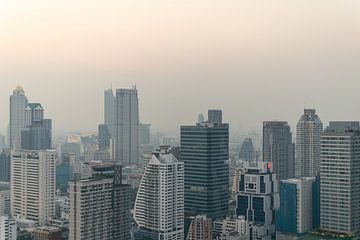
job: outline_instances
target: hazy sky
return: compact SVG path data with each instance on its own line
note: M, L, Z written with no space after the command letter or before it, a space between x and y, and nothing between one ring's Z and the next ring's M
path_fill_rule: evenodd
M224 112L224 118L236 129L260 129L262 120L287 120L293 125L299 117L304 107L316 107L323 121L334 120L360 120L360 0L247 0L72 0L53 1L45 0L0 0L0 132L4 133L8 122L9 95L17 85L22 85L31 101L42 103L45 108L46 116L53 119L55 133L80 130L94 130L103 118L103 90L112 83L114 87L129 87L136 82L140 99L141 121L152 124L155 130L177 130L180 124L187 124L195 122L197 113L204 112L209 108L221 108Z

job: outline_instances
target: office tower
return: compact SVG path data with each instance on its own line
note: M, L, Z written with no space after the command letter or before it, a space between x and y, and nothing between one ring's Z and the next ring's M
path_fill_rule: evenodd
M0 182L10 182L10 152L3 152L1 153L0 154Z
M52 121L49 119L44 119L44 111L42 106L38 103L28 103L28 104L25 110L25 120L26 126L21 132L21 148L28 150L44 150L52 148Z
M302 177L304 178L297 178L280 181L280 206L276 216L276 221L277 239L287 239L290 237L296 239L307 233L315 228L313 224L314 215L318 213L313 206L314 199L320 196L313 196L313 186L316 178Z
M25 111L28 101L24 91L22 87L18 86L13 92L13 93L10 97L10 122L9 130L10 130L9 134L10 148L13 149L17 149L21 147L21 132L26 125L25 118Z
M263 162L271 162L274 170L279 180L288 179L294 177L295 171L295 166L294 145L292 142L292 135L290 129L290 127L287 122L275 121L267 121L263 123Z
M0 240L16 240L17 238L17 225L16 221L7 216L0 216Z
M149 145L150 143L150 134L151 124L144 124L140 123L139 128L139 143L142 145Z
M0 216L5 215L10 215L11 211L11 205L10 207L11 201L10 194L10 190L0 190Z
M139 124L138 96L138 94L136 87L132 89L117 89L116 93L115 106L115 132L114 136L115 142L115 157L116 161L118 161L124 166L136 164L138 163L139 153L139 140L138 136Z
M105 90L104 95L104 124L106 124L112 137L114 137L114 104L115 100L112 88Z
M220 110L208 110L208 122L220 125L221 123L222 125L222 111Z
M360 129L359 122L330 122L329 126L325 129L321 136L321 169L320 173L321 219L321 229L327 231L345 234L360 234Z
M212 240L212 226L213 222L212 219L206 217L206 215L198 215L193 219L187 236L187 240Z
M187 216L206 215L210 218L220 218L226 216L228 210L229 190L229 167L228 163L229 157L229 125L225 123L219 122L221 113L217 115L215 122L205 122L192 126L181 126L181 159L185 165L185 211Z
M100 124L98 127L98 140L99 150L102 151L106 151L110 149L110 143L111 137L108 125L106 124Z
M251 138L246 138L243 142L243 143L240 150L239 157L241 160L246 161L254 161L255 159L255 150L253 145L252 140Z
M170 153L170 149L159 149L152 156L148 164L140 184L136 199L134 210L134 219L138 227L135 235L135 239L140 240L144 239L155 240L184 240L184 163L179 161Z
M237 216L244 216L246 221L253 224L250 235L254 237L254 239L267 239L275 237L275 210L277 209L279 197L278 190L278 183L276 175L273 171L272 163L268 162L244 162L242 172L240 176L239 187L239 192L237 196L236 211Z
M70 216L69 239L72 240L95 239L110 240L116 239L127 240L131 239L130 231L131 223L131 216L130 214L131 206L130 185L122 184L122 179L121 166L104 165L102 166L97 166L93 168L93 175L91 178L70 182Z
M27 150L18 150L12 152L11 181L11 211L13 217L35 221L40 225L46 224L49 218L55 214L54 202L55 196L55 172L56 152L53 150L43 150L39 151Z
M320 119L316 113L316 110L312 109L305 109L303 114L300 119L297 125L296 146L295 171L296 177L312 177L318 175L320 170L320 166L321 144L320 145L321 138L321 134L323 130L323 125Z

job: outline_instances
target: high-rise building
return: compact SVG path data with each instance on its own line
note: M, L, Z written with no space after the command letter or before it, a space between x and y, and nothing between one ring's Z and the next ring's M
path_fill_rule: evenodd
M213 222L211 218L207 218L206 215L199 215L192 219L190 228L187 236L187 240L212 240L212 228Z
M226 216L228 211L229 189L229 124L220 122L221 116L216 110L216 114L211 115L215 122L205 122L192 126L181 126L181 160L185 165L185 212L188 217L199 215L206 215L210 218L220 218Z
M253 145L252 140L251 138L246 138L243 142L243 143L240 150L239 157L241 160L246 161L254 161L256 157L255 150Z
M0 182L10 182L10 152L3 152L1 153L0 154Z
M11 211L13 217L35 221L40 225L46 224L49 218L55 214L55 208L54 204L55 194L55 172L56 152L53 150L43 150L39 151L25 150L12 151L11 162Z
M320 175L321 217L321 229L327 231L345 234L360 234L360 127L359 122L330 122L329 126L325 129L321 136L321 168Z
M149 239L150 240L184 240L184 163L177 160L168 150L163 149L154 153L148 164L145 172L141 181L136 199L134 210L134 218L138 228L134 235L137 240Z
M100 124L98 127L98 138L99 150L102 151L106 151L110 149L110 145L111 137L108 125L106 124Z
M204 114L198 114L197 123L201 123L205 121Z
M314 225L313 219L320 216L316 209L316 205L312 205L320 196L314 194L313 188L318 178L310 177L304 177L302 178L297 178L280 181L280 206L276 216L276 221L277 239L287 239L291 236L291 239L296 239L302 236L317 227L319 227Z
M0 240L16 240L17 238L17 225L16 221L7 216L0 216Z
M120 162L124 166L130 165L138 163L139 155L139 137L138 133L139 127L139 120L138 93L136 88L131 89L117 89L116 93L115 104L115 132L114 136L115 142L115 160Z
M131 226L131 206L130 185L124 184L122 182L121 166L104 165L102 166L97 166L93 168L93 175L91 178L79 180L80 181L70 182L70 216L69 239L74 240L96 239L109 240L119 239L124 240L131 240L130 230Z
M292 142L292 135L290 129L290 127L287 122L279 121L267 121L263 123L263 162L271 162L274 170L279 180L288 179L294 177L295 171L295 152L294 145Z
M1 135L0 136L0 152L3 152L6 148L6 143L5 136Z
M323 125L320 119L316 113L316 109L305 109L303 114L300 119L297 125L296 146L295 171L296 177L312 177L318 175L320 170L321 140L321 134L323 130Z
M9 140L11 149L19 149L21 146L21 132L26 125L25 115L25 111L28 101L24 91L22 87L18 86L13 92L13 93L10 97L10 112L9 131L10 129L9 136Z
M139 126L139 143L142 145L149 145L151 140L150 137L150 132L151 124L142 124L142 122Z
M115 100L112 88L105 90L104 95L104 124L106 124L112 137L114 137L114 113L115 109L114 108L114 104Z
M239 185L239 192L237 196L236 211L237 216L244 216L247 222L253 224L249 234L252 238L249 239L270 239L275 237L275 211L278 207L279 196L278 189L278 183L276 175L273 171L273 167L271 162L244 162L242 172L241 170Z
M21 148L29 150L44 150L52 148L52 120L48 119L44 119L44 111L42 106L38 103L29 103L25 109L25 113L26 127L22 130L21 135Z

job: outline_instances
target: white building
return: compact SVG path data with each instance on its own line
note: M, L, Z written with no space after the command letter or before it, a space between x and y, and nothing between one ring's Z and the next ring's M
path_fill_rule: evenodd
M343 234L360 234L360 129L359 122L330 122L330 124L321 136L321 171L320 175L321 207L321 229L326 231L335 232Z
M11 149L19 149L21 146L21 131L25 128L26 124L25 111L28 101L28 100L22 87L18 86L13 92L13 93L10 97L10 107L9 136L9 141Z
M16 221L12 219L7 216L0 216L0 240L16 240L17 238L17 226Z
M138 95L137 88L131 89L117 89L116 94L114 106L115 110L114 123L114 129L115 133L113 137L115 142L115 160L119 161L123 166L137 164L139 159L139 116Z
M134 213L134 219L139 228L137 239L177 240L184 240L184 163L179 161L167 150L161 150L161 152L154 153L147 167L140 184L135 204Z
M46 224L48 219L55 214L55 177L55 171L56 151L52 150L33 151L29 150L12 151L11 168L11 212L13 217L35 221L40 225Z
M130 231L131 219L130 208L131 210L130 195L130 186L122 183L121 170L121 166L96 166L94 169L94 174L92 178L77 181L69 183L70 195L70 199L69 240L85 240L94 239L111 240L116 239L127 240L131 239Z
M318 175L320 170L321 140L321 134L323 130L323 125L315 110L313 109L305 109L303 114L300 119L297 125L296 146L295 171L295 177L312 177Z

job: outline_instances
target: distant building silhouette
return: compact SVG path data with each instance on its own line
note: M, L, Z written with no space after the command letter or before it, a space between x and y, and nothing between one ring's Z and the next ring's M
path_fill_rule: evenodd
M254 161L256 157L256 155L255 150L253 145L252 140L251 138L246 138L243 143L240 150L239 157L241 160L248 161Z

